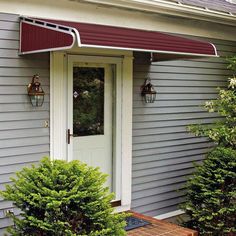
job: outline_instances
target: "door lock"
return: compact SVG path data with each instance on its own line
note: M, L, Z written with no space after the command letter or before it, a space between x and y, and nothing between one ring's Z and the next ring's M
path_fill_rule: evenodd
M68 129L67 132L67 143L70 144L70 138L73 137L73 134L70 133L70 129Z

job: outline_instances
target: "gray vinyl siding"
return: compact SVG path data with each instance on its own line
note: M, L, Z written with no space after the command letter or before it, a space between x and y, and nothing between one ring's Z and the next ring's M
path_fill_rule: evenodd
M3 190L6 183L10 183L9 179L16 172L24 167L38 162L44 156L49 156L49 128L44 128L44 121L49 121L49 53L26 56L18 56L19 44L19 16L16 15L0 13L0 190ZM31 81L32 76L36 73L40 75L40 80L46 95L43 107L37 108L33 108L29 100L27 93L27 86ZM4 210L11 208L12 204L0 198L0 235L3 235L6 226L11 224L10 220L4 216ZM18 210L14 208L14 213L18 214Z
M200 163L204 156L214 144L204 138L196 137L186 131L186 126L195 123L210 123L219 118L217 114L211 113L207 113L201 106L207 100L216 98L217 94L216 88L226 86L227 79L231 72L227 70L227 64L223 58L211 58L157 62L150 64L148 54L144 53L135 53L134 68L133 119L133 137L132 182L132 210L149 215L154 216L177 210L179 209L178 204L183 202L185 191L183 187L184 184L193 171L193 162ZM157 91L157 97L155 103L151 104L143 104L140 94L140 87L146 77L150 77ZM219 54L222 56L232 55L236 50L236 42L232 42L210 39L208 40L216 44Z

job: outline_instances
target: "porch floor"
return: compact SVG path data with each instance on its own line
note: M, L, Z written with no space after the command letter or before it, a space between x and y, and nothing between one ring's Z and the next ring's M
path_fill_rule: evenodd
M178 225L173 224L163 220L158 220L154 218L137 213L133 212L130 212L134 215L133 216L146 221L150 222L151 224L141 227L128 231L127 230L127 235L130 236L198 236L198 234L196 231L178 226Z

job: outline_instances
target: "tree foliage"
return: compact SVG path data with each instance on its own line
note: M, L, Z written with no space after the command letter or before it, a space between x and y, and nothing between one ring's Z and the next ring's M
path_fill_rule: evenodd
M74 67L73 78L74 78L73 85L73 90L77 93L73 100L73 133L80 136L92 135L99 134L104 134L104 84L105 71L104 68L86 67Z
M97 168L90 167L78 161L67 162L59 160L51 161L47 158L44 158L38 167L34 166L30 168L25 168L21 171L17 173L17 178L13 178L13 185L6 185L6 190L1 193L5 199L13 201L14 203L22 212L20 217L11 216L16 227L9 228L9 234L18 236L22 235L39 236L74 236L79 235L100 236L104 235L108 236L120 236L125 235L124 226L124 214L114 214L110 203L114 194L110 194L108 188L103 187L106 180L106 175L102 174Z
M189 130L193 132L198 136L205 136L216 143L215 149L209 152L202 164L196 168L196 171L192 178L187 182L187 188L186 203L182 207L190 217L190 221L188 226L198 230L202 235L207 236L236 235L236 78L234 74L229 80L228 88L219 90L219 97L215 100L206 102L205 107L209 112L216 112L220 114L222 119L210 125L193 125L189 127ZM236 72L236 56L229 59L230 64L228 68Z
M236 148L236 76L229 79L229 89L220 89L218 98L216 100L205 102L205 108L210 112L217 112L224 118L210 125L194 125L189 127L189 130L194 133L198 136L206 136L219 145L222 145L226 147L231 147Z

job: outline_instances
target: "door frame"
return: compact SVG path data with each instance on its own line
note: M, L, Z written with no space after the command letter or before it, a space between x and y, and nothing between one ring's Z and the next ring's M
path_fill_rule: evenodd
M66 52L51 52L50 61L50 129L50 155L52 159L68 160L67 152L68 152L67 138L66 136L68 125L67 111L68 95L67 76L68 78L68 58L83 60L93 63L105 63L112 64L116 66L114 84L116 96L114 102L115 112L113 128L114 142L113 146L115 175L114 177L115 183L113 183L115 192L116 193L115 200L121 200L121 206L117 207L115 211L120 211L129 210L131 205L131 187L132 143L132 99L133 59L132 52L113 50L95 49L93 50L79 49L80 53L71 50Z
M71 68L72 68L74 62L78 63L99 64L107 64L115 67L116 70L112 69L113 89L114 92L112 100L113 100L113 106L112 111L113 115L112 128L112 161L113 159L112 168L112 188L115 193L115 201L121 200L121 182L120 184L121 174L121 130L118 128L121 127L121 100L116 98L121 97L121 78L122 58L115 58L94 56L74 55L68 54L68 85L68 90L73 87L72 83L74 82L69 78L73 76ZM68 91L68 127L72 133L73 127L73 115L70 109L71 103L73 103L73 99L72 94ZM67 151L68 153L67 158L68 162L72 160L73 152L73 141L68 146Z

